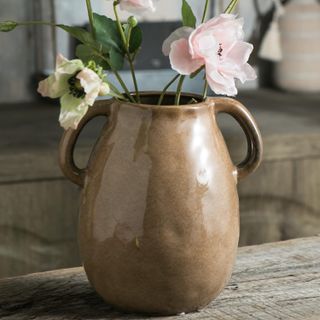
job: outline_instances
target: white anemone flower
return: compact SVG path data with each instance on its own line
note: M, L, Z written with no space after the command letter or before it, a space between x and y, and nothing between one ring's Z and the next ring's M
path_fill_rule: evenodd
M60 98L61 110L59 120L62 127L66 130L70 128L76 129L81 120L87 112L89 107L92 106L99 95L108 95L110 92L110 88L96 72L86 67L81 60L77 59L73 60L68 60L60 54L57 57L56 68L55 73L39 83L38 91L43 97L56 98Z

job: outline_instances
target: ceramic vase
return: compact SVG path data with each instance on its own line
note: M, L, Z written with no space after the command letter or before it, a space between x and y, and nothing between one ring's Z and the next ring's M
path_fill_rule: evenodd
M236 255L239 237L239 203L237 191L237 182L252 173L260 164L262 153L262 143L260 133L253 118L245 107L235 100L224 98L209 98L201 103L199 97L186 95L182 96L183 106L172 105L174 96L168 95L165 99L166 105L156 106L158 93L141 93L143 105L113 100L97 102L89 111L76 130L69 130L64 133L60 148L60 163L65 176L82 188L79 230L79 244L84 267L90 283L108 304L129 312L140 312L149 314L170 315L195 311L205 307L223 290L230 278ZM225 142L216 122L217 113L227 112L238 121L246 134L248 142L248 156L239 166L232 164ZM99 115L107 118L106 124L94 148L87 167L83 170L77 167L73 159L74 146L81 131L87 122ZM189 104L192 98L198 100L198 104Z

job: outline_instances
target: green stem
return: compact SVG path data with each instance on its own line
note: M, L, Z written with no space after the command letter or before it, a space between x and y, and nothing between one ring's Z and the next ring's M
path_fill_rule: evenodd
M207 80L205 80L204 85L203 94L202 95L204 101L207 97L208 91L208 84Z
M185 79L185 76L184 75L180 75L180 79L178 83L176 96L175 99L175 105L179 106L178 105L180 104L180 100L181 96L183 83Z
M126 86L120 75L117 71L113 69L112 71L115 75L120 84L125 91L125 92L129 99L132 103L136 103L135 99L132 96L130 92ZM110 66L110 61L108 60L109 61L108 63Z
M138 84L135 73L135 71L133 62L130 57L129 59L129 54L127 55L130 69L135 90L136 94L136 96L139 104L141 102L140 100L140 96Z
M93 36L94 40L96 37L96 35L94 25L93 12L91 2L91 0L86 0L86 3L88 15L90 24L91 32Z
M206 18L209 5L210 1L211 0L206 0L206 1L203 14L202 18L201 23L204 23Z
M117 87L110 82L106 80L103 81L105 82L109 85L111 89L117 96L119 98L123 100L126 100L125 96L123 96L119 90L118 91Z
M161 105L166 92L171 85L180 77L179 83L177 88L176 101L175 103L176 105L180 103L181 92L184 80L185 80L185 76L181 76L178 74L166 85L162 92L158 102L158 105ZM203 14L201 23L204 23L207 13L209 6L210 0L206 0Z
M209 5L210 1L211 0L206 0L206 1L203 14L201 23L204 23L206 18ZM206 80L205 79L203 92L202 96L204 101L205 100L207 96L208 88L208 84Z
M182 88L185 78L185 76L184 75L180 75L180 79L178 83L176 95L175 101L175 105L179 105L180 104L180 100Z
M130 92L126 86L120 75L117 71L113 69L112 71L115 75L120 84L125 91L125 92L129 99L132 103L136 103L135 99L132 96ZM107 59L106 59L108 64L110 65L110 61Z
M224 13L228 14L232 13L236 6L239 1L240 0L232 0L224 12Z
M140 96L139 89L135 73L133 61L131 58L131 56L128 48L129 48L128 44L122 25L118 14L117 7L117 5L120 3L117 1L116 0L113 4L114 13L115 15L118 28L126 53L127 58L129 63L131 73L133 82L135 89L136 97L139 104L140 102Z
M117 5L120 3L117 1L116 0L113 4L113 8L116 20L117 26L118 26L118 30L120 34L122 41L126 49L126 43L127 43L125 34L119 17L117 9Z
M116 70L112 68L112 71L116 77L120 84L123 89L131 102L135 103L136 102L130 93L130 92L126 86L120 75L117 70ZM26 22L17 22L17 25L20 26L42 25L53 26L58 27L60 26L53 23L44 21L28 21ZM108 59L97 51L94 53L101 58L103 60L107 62L110 67L111 65L111 63L109 59Z
M124 96L120 94L120 95L114 91L113 90L110 94L109 92L109 96L116 98L117 101L128 101Z
M25 21L23 22L17 22L17 25L20 26L26 26L39 25L43 25L56 27L58 26L54 23L45 21Z
M130 45L130 40L132 32L132 28L130 25L128 32L126 43L126 44L127 51L129 51Z
M165 95L168 89L180 76L178 73L165 87L162 92L158 101L158 105L161 105L163 101Z
M98 52L95 52L95 54L101 58L103 60L108 63L108 65L113 69L111 69L114 74L119 82L121 86L124 90L126 94L130 100L131 102L136 103L136 102L132 96L130 92L125 84L117 70L111 67L112 65L109 59L104 56Z

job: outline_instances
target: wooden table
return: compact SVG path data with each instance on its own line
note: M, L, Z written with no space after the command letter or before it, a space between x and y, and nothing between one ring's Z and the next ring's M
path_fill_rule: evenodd
M62 133L58 123L59 106L46 103L20 104L1 106L0 131L0 278L56 269L75 267L80 265L76 239L78 215L79 189L64 177L58 165L58 142ZM241 246L312 236L320 234L320 199L319 194L320 172L320 94L294 94L263 89L241 93L237 98L248 107L256 119L262 132L265 149L262 165L256 173L238 184L240 198L241 218ZM222 128L235 162L243 159L246 148L245 139L240 128L229 116L220 115L218 125ZM80 139L76 149L76 159L80 167L85 166L92 144L99 134L97 129L106 121L98 118L88 124Z
M202 319L241 320L260 319L266 320L287 319L320 320L320 236L314 237L249 247L240 248L236 266L230 283L219 298L213 302L205 310L191 314L173 317L169 319ZM90 320L115 319L151 319L137 315L126 315L113 310L98 297L89 284L82 268L75 268L35 274L0 281L0 318L7 320L25 320L34 319L49 320L76 319ZM160 317L155 319L165 319Z

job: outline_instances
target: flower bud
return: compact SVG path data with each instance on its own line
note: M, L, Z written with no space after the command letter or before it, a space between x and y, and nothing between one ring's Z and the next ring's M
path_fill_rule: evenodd
M3 21L5 22L0 22L0 31L3 32L9 32L15 29L18 25L18 23L13 21Z
M103 68L101 66L97 65L97 63L95 61L91 60L86 64L86 67L90 69L96 73L102 80L104 76Z
M138 19L137 21L136 17L132 16L130 16L127 21L128 25L132 28L136 27L138 24Z
M109 94L110 92L110 88L108 84L104 82L101 86L100 88L99 95L100 96L105 96Z

